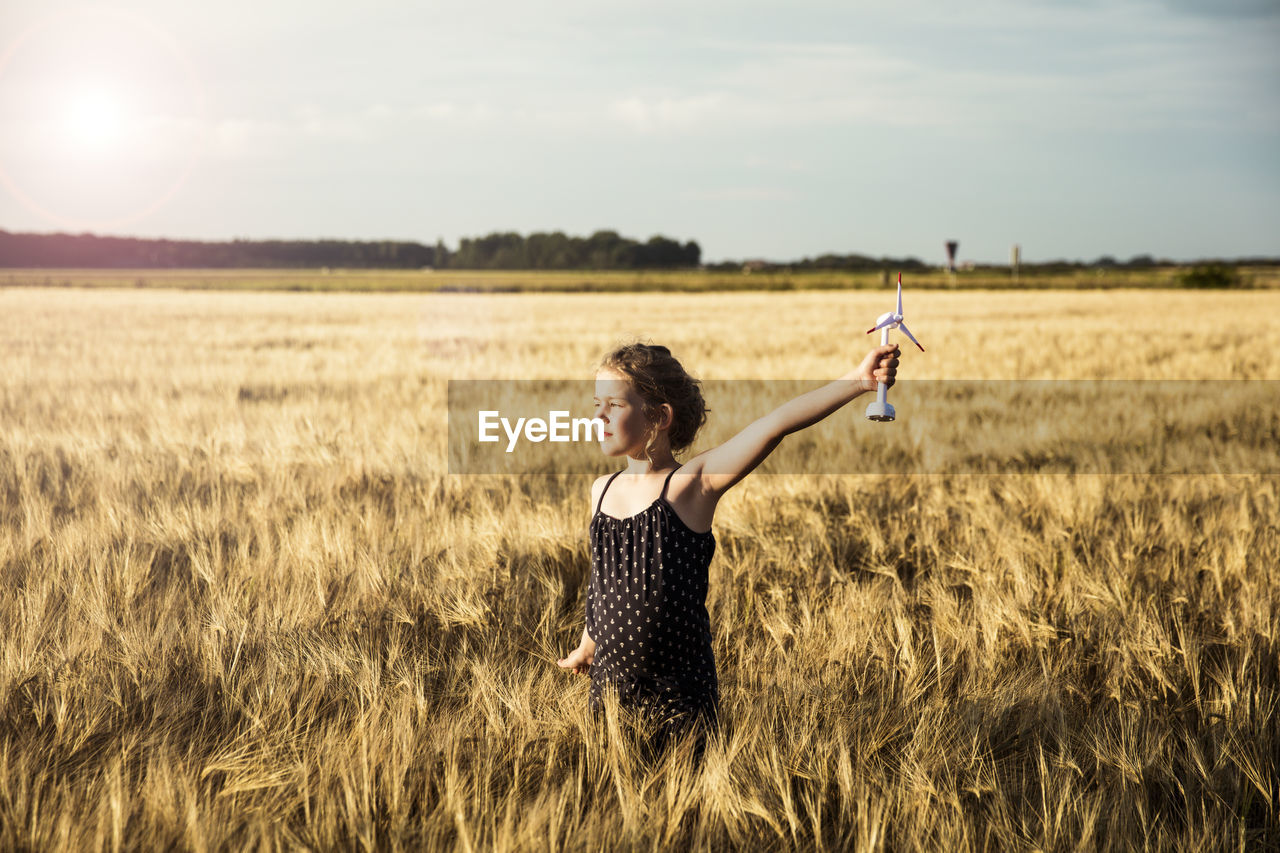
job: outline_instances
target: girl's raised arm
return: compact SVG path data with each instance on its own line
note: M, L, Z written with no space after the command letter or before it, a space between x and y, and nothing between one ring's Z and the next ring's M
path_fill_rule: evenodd
M704 493L721 495L757 467L780 443L784 437L820 421L864 392L875 391L878 381L890 386L894 383L900 352L896 344L887 344L872 349L857 368L824 386L795 398L753 422L729 440L691 459L687 465L693 473L698 473Z

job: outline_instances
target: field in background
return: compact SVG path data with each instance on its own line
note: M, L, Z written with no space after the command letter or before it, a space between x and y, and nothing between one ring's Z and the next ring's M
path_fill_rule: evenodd
M743 847L750 849L1256 849L1277 840L1280 660L1280 483L1275 476L751 476L720 503L709 600L728 735L693 772L679 755L649 773L590 723L586 681L555 666L582 633L591 477L450 477L444 473L446 380L584 376L606 348L635 333L665 344L700 379L838 377L863 356L868 322L887 308L883 293L508 294L354 294L14 288L0 291L0 693L0 848L60 849L246 847L528 849ZM929 352L904 351L903 378L1280 379L1280 295L1271 291L911 293L907 317ZM830 417L848 424L848 440L829 452L854 458L892 426L866 422L863 396Z
M897 278L884 273L805 272L631 271L301 270L201 270L179 269L95 270L0 269L0 287L101 287L313 291L468 292L644 292L648 291L719 292L730 290L788 291L793 290L860 290L892 287ZM905 272L904 283L911 289L969 290L974 289L1087 289L1176 288L1183 270L1173 266L1142 270L1083 270L1066 273L1023 273L1016 281L1007 273L962 270L952 275L940 270L923 273ZM1240 267L1240 289L1280 289L1280 266Z

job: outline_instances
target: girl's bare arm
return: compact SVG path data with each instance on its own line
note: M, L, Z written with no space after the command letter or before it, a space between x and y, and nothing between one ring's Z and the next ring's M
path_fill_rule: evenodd
M588 633L585 627L578 647L568 655L558 661L560 667L581 674L586 674L593 660L597 645ZM593 484L590 494L591 505L593 509L599 502L605 483L608 479L608 474L598 478Z
M894 384L900 351L894 343L872 349L858 367L824 386L795 398L753 422L728 441L695 457L689 464L698 473L703 493L721 495L757 467L781 442L785 436L818 422L866 391L874 391L879 380L889 385Z

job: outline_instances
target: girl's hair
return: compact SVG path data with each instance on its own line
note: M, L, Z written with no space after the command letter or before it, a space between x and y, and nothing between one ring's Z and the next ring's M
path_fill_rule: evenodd
M701 382L690 375L665 346L636 341L621 346L603 356L595 370L607 369L615 371L626 377L643 402L642 413L651 426L658 419L661 404L666 403L673 408L673 420L667 432L671 452L676 454L689 447L706 421L707 409L701 390ZM658 434L656 427L651 428L644 452L651 461Z

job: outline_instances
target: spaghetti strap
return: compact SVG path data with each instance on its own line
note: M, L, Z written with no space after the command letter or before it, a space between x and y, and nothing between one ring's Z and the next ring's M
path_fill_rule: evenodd
M663 487L659 497L664 500L668 484L672 476L680 466L679 465L669 473L664 481Z
M604 494L609 486L618 475L622 473L622 471L617 471L614 475L610 477L600 495L595 512L599 514L603 499Z

